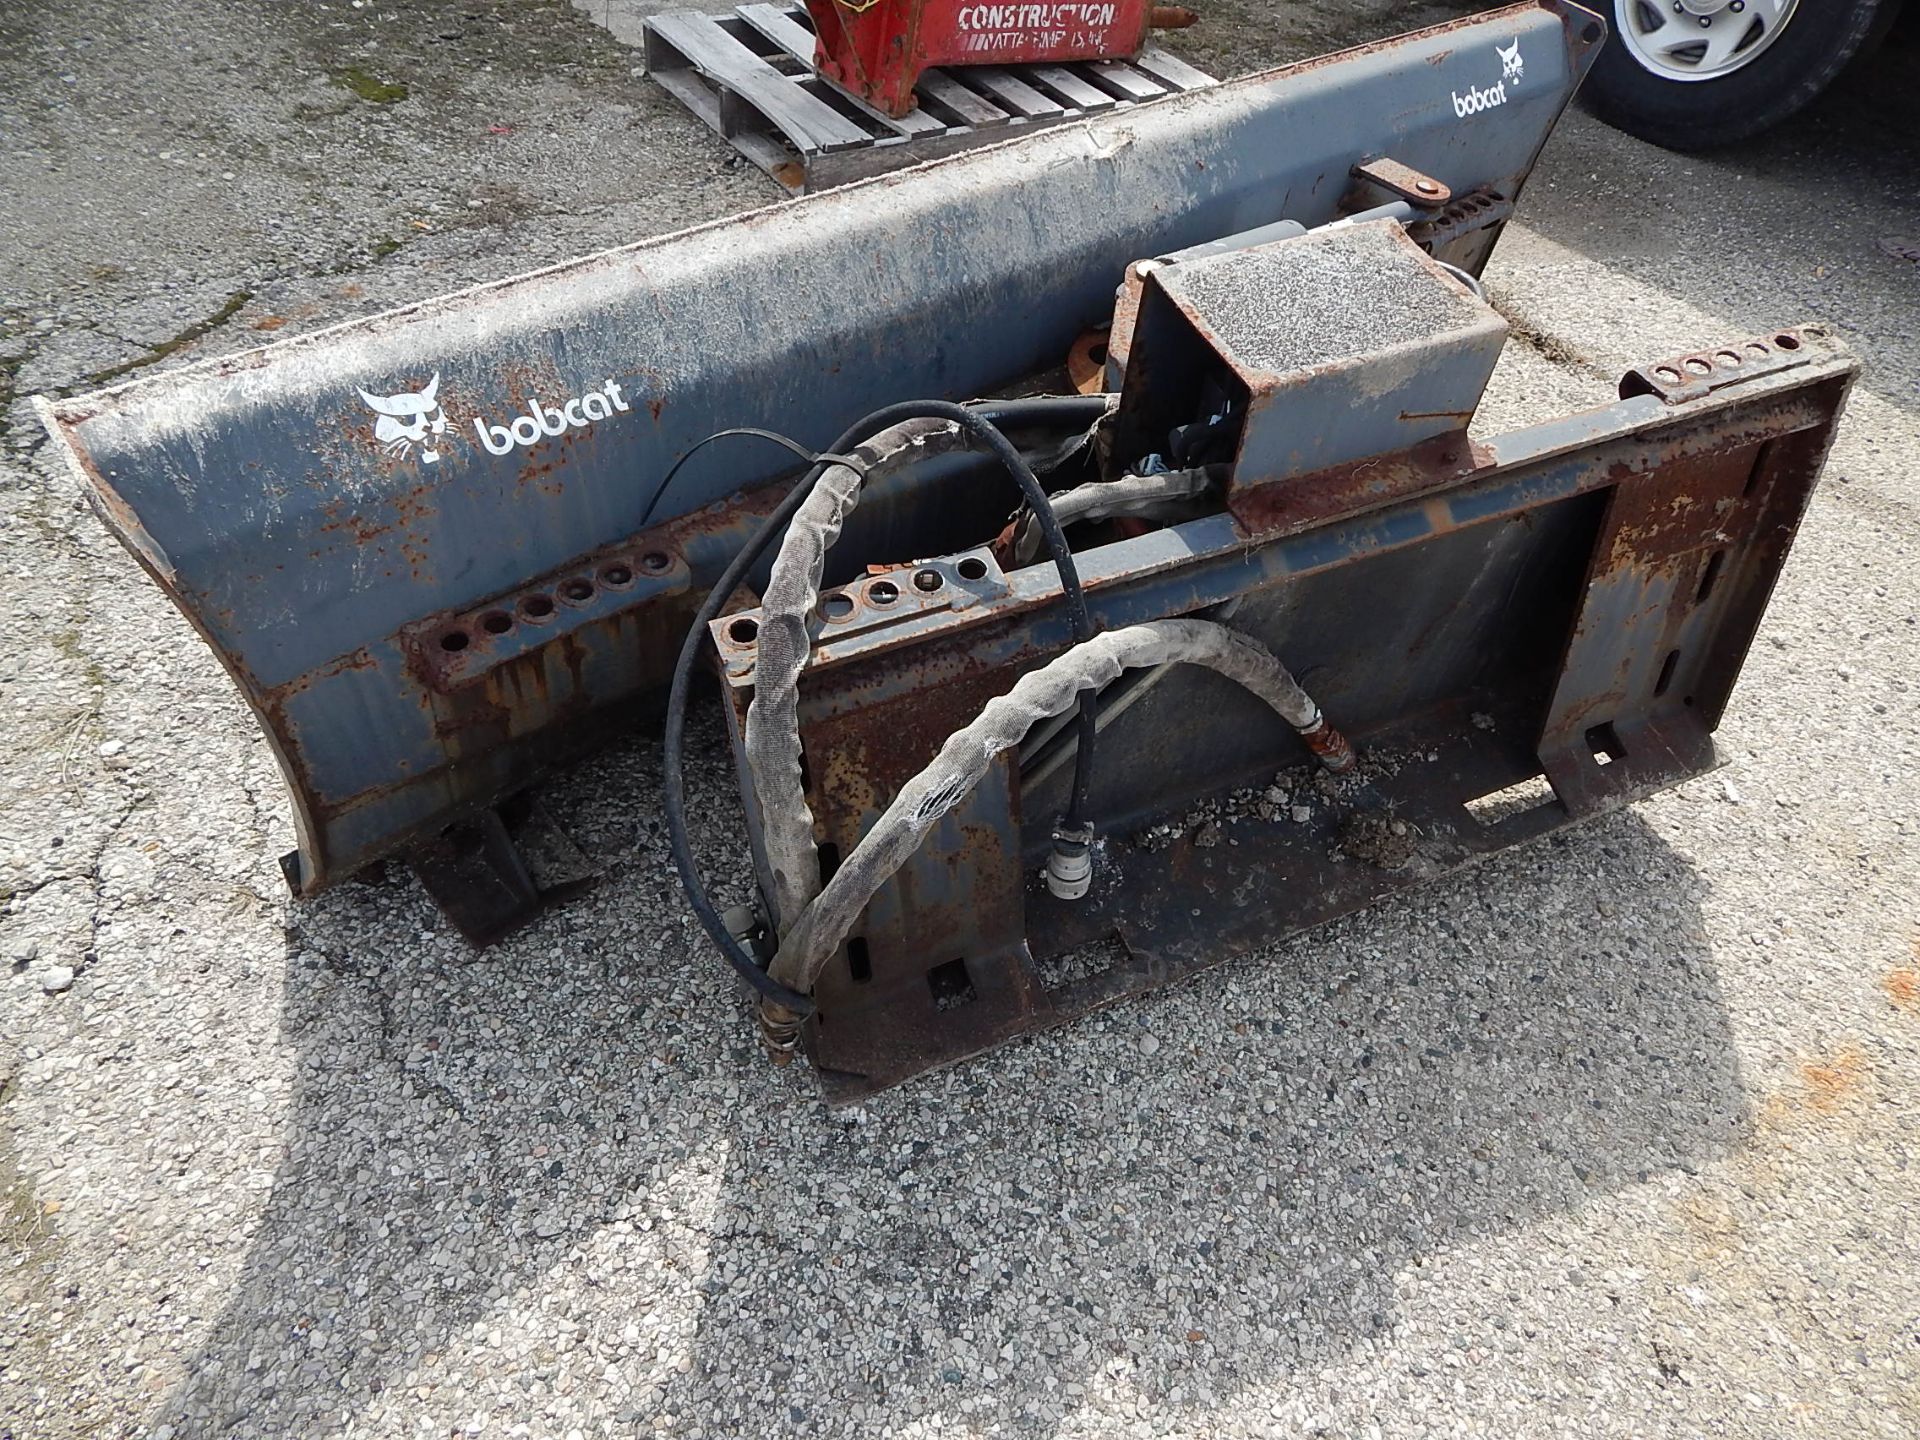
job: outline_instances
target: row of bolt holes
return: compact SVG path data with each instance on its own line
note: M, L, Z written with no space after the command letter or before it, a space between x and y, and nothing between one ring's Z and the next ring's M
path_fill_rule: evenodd
M583 605L592 599L599 587L622 591L633 584L634 570L624 563L614 562L601 567L596 578L577 576L564 581L556 588L559 599L571 605ZM519 619L532 624L545 624L556 612L555 596L541 591L522 596L515 607ZM504 609L487 611L478 617L477 628L487 636L496 637L510 633L516 622L514 613ZM658 575L672 568L672 558L664 552L647 552L640 557L638 564L641 574ZM442 649L451 652L464 651L472 642L473 636L466 628L455 628L442 633L439 643Z
M1690 357L1676 365L1665 365L1654 368L1654 376L1661 382L1670 385L1680 384L1690 376L1697 377L1711 374L1716 364L1729 369L1737 368L1744 363L1743 357L1735 350L1727 349L1715 353L1712 358L1701 356ZM1773 344L1783 351L1791 352L1800 348L1800 340L1793 335L1784 333L1775 336ZM1771 352L1766 342L1755 340L1744 346L1752 358L1764 360Z
M824 596L819 605L819 613L827 622L836 623L847 620L857 608L854 598L844 591ZM881 608L893 605L900 597L900 589L892 580L876 579L866 586L864 597L867 604ZM725 632L729 640L739 645L750 645L757 639L758 622L744 615L732 621ZM945 585L945 578L938 569L924 568L913 573L912 584L917 590L929 594L938 592ZM955 570L963 580L976 581L985 578L988 572L985 562L971 555L957 562Z

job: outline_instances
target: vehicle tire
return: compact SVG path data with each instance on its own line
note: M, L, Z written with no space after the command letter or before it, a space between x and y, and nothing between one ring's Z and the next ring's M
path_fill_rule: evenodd
M1588 108L1611 125L1676 151L1705 149L1745 139L1793 115L1823 91L1892 14L1899 0L1606 0L1612 32L1581 90Z

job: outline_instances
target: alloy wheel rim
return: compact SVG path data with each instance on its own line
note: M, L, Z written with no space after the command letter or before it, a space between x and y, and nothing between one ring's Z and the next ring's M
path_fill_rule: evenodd
M1643 68L1663 78L1682 81L1704 81L1722 78L1749 65L1776 42L1796 14L1799 0L1615 0L1616 39Z

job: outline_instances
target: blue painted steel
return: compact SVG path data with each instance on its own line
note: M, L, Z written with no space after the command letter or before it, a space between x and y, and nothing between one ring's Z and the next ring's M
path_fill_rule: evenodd
M904 397L982 394L1058 359L1079 329L1103 317L1126 262L1287 217L1315 224L1337 215L1354 162L1387 153L1462 192L1485 186L1515 196L1604 33L1593 16L1562 0L1543 0L1064 128L44 408L104 516L220 654L273 738L294 796L304 889L313 889L528 780L595 717L657 681L691 600L742 533L743 514L697 512L779 472L780 462L742 448L695 458L655 513L674 518L646 539L688 569L690 589L649 605L636 594L591 623L562 609L545 619L553 640L456 688L433 681L433 639L403 633L424 619L514 593L635 532L654 479L704 435L728 425L767 424L820 444L869 408Z

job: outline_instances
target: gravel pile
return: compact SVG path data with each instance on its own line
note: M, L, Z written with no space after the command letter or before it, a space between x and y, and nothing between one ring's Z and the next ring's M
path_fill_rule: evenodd
M1398 746L1361 746L1353 770L1335 775L1313 761L1283 769L1263 783L1249 785L1201 802L1179 816L1147 826L1130 837L1131 844L1150 853L1163 852L1185 837L1201 848L1211 848L1228 839L1231 827L1244 822L1307 825L1320 809L1331 807L1344 821L1349 811L1376 808L1382 803L1373 786L1420 757ZM1406 830L1394 831L1388 817L1388 834L1402 836Z
M594 890L496 949L474 956L404 876L293 905L276 866L292 839L274 760L214 660L86 510L15 397L0 442L0 954L6 986L0 1065L0 1432L23 1436L1219 1436L1909 1436L1920 1430L1914 1146L1919 1058L1920 522L1911 273L1870 245L1905 222L1920 175L1842 125L1821 157L1767 152L1763 178L1660 155L1574 118L1538 176L1493 275L1516 332L1481 423L1490 431L1605 397L1625 364L1823 312L1875 355L1723 732L1728 770L1151 997L831 1113L803 1068L768 1070L743 1008L682 907L664 850L657 739L641 733L540 796L604 873ZM768 193L564 6L514 6L540 63L516 68L488 26L492 2L315 6L295 22L231 0L116 8L65 0L0 20L0 116L17 180L0 202L0 372L15 391L68 386L133 359L173 364L747 204ZM734 779L711 713L691 737L701 859L728 899L745 894ZM353 65L431 97L370 101L328 77ZM250 296L175 353L153 349Z

